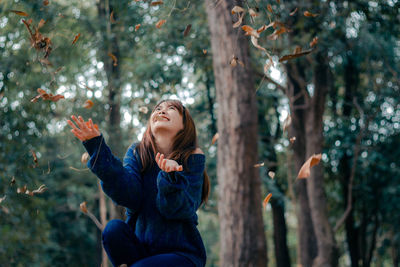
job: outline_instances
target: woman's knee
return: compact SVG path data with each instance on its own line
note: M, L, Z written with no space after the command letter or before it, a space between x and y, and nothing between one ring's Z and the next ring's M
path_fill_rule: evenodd
M127 232L129 227L124 221L115 219L110 221L109 221L103 231L102 234L103 241L105 241L120 240Z

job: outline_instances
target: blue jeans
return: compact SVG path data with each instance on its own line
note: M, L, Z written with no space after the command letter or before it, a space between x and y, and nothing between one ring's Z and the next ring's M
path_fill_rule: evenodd
M122 264L126 264L131 267L149 267L153 266L174 267L178 266L183 267L193 267L194 265L190 260L180 255L172 253L153 255L149 255L148 250L144 244L141 244L137 237L130 226L122 220L110 220L106 226L102 234L102 239L104 248L110 260L114 266L118 266Z

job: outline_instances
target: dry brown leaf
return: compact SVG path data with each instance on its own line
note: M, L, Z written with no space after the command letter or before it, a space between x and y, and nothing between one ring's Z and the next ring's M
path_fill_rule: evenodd
M259 16L258 15L254 10L250 8L249 11L250 16L255 17Z
M44 192L48 189L43 183L39 188L33 191L32 191L30 195L33 196L35 194L40 194Z
M36 154L34 150L31 150L31 153L33 157L33 160L35 164L33 167L36 168L34 167L38 167L38 160Z
M280 35L286 32L290 32L290 30L285 27L282 27L278 29L274 29L276 30L271 34L268 37L268 39L272 40L276 40Z
M266 52L267 52L267 50L259 45L258 43L258 39L256 37L252 36L251 37L251 41L253 45L257 48Z
M136 25L135 26L135 31L139 30L139 29L141 25L142 24L138 24Z
M89 156L88 152L84 152L81 157L81 163L85 165L89 160L90 158L90 154Z
M79 38L81 34L79 32L74 38L74 39L72 43L72 45L76 43Z
M268 3L267 8L269 12L273 13L273 10L271 5L269 4Z
M84 104L83 105L84 108L89 109L93 107L94 103L90 100L86 100Z
M116 23L114 16L114 11L112 11L110 15L110 21L112 24Z
M146 114L148 113L148 108L145 106L141 106L143 107L139 107L138 111L143 113Z
M258 38L260 37L258 32L250 26L248 25L243 25L242 28L246 33L245 35L250 35L255 37Z
M298 8L296 7L292 12L291 11L289 15L292 16L297 12Z
M257 168L264 166L265 163L263 161L262 163L254 164L254 167Z
M236 13L238 13L245 12L245 11L242 7L238 6L234 6L231 11L232 15Z
M288 115L284 121L283 128L283 132L285 132L288 128L290 125L292 121L290 114L288 114Z
M280 62L281 62L292 59L300 57L304 55L306 55L314 51L314 48L311 49L303 51L301 51L297 53L286 55L280 58L279 61Z
M207 50L205 49L203 49L203 54L207 54Z
M83 213L87 214L88 212L86 204L86 201L85 201L81 203L80 204L80 209Z
M270 172L269 170L268 175L271 179L274 179L275 175L275 172L271 171Z
M4 195L4 196L0 198L0 204L6 199L6 195Z
M314 154L304 163L299 172L297 178L301 179L302 178L306 178L310 176L310 170L311 168L319 163L322 157L322 154Z
M269 193L265 198L263 202L263 209L266 210L266 207L269 201L272 196L272 193Z
M304 14L304 16L309 17L315 17L319 15L320 14L314 14L308 11L305 11Z
M314 37L312 41L310 43L310 47L314 47L318 42L318 37Z
M49 1L48 0L44 0L43 3L44 7L45 6L49 5Z
M18 188L17 189L17 193L21 193L24 194L25 193L27 189L27 185L22 186L24 187Z
M164 4L164 2L162 1L155 1L151 3L150 2L150 6L155 6Z
M111 57L112 61L113 59L113 66L117 66L118 65L117 61L118 61L116 56L112 53L108 53L108 56Z
M183 36L186 37L190 31L192 26L191 24L188 24L185 29L183 33Z
M10 12L12 12L20 16L25 16L23 17L29 16L28 13L21 11L14 10L10 10Z
M156 28L160 29L163 24L167 22L166 21L165 19L163 20L161 20L156 23Z
M238 20L238 21L233 24L233 28L236 28L240 26L243 21L244 13L240 14L239 13Z
M264 66L264 74L266 74L267 76L269 68L274 65L273 61L271 57L269 57L269 59L268 64L267 62Z
M16 182L15 176L14 178L13 176L10 182L10 186L14 185Z
M46 22L45 20L41 19L38 25L37 30L38 30L42 27L43 27Z
M217 141L219 137L219 133L217 133L213 136L212 141L212 143L210 144L214 145L216 141Z
M267 25L265 25L261 26L258 30L257 28L257 33L260 33L266 30L267 29Z
M53 102L56 102L61 99L64 99L64 96L58 94L56 95L45 93L47 92L40 88L37 89L37 91L40 94L30 100L34 103L37 102L39 98L43 98L43 100L49 100Z
M44 60L48 58L52 50L51 41L51 39L42 35L39 31L39 28L40 24L43 24L42 19L37 28L34 25L33 28L34 32L33 33L30 27L32 23L31 19L28 22L24 20L22 20L29 32L30 36L30 40L31 44L35 49L39 51L41 50L45 53L44 58Z
M288 140L293 144L295 142L296 138L297 137L292 137Z

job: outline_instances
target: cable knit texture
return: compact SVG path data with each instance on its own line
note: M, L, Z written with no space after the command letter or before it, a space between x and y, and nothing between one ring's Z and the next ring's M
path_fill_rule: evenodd
M83 144L90 156L87 166L100 179L103 190L114 202L127 208L127 223L129 224L135 213L137 216L135 232L139 240L145 245L152 255L172 252L187 257L197 266L205 266L206 260L206 254L204 245L197 227L198 219L196 212L200 205L203 182L203 173L205 166L205 154L193 154L189 156L187 164L188 169L178 172L163 172L154 161L153 167L141 175L140 171L142 167L139 156L135 149L136 143L130 146L122 162L114 156L102 135L83 142Z

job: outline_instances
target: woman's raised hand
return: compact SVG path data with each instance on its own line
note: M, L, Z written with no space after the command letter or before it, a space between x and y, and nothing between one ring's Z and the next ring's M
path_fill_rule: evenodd
M175 160L167 159L164 158L164 154L160 154L159 151L156 155L156 161L160 169L166 172L178 171L182 171L183 169L182 165L179 165Z
M77 119L73 114L71 117L73 121L74 120L78 127L70 120L67 120L67 122L72 128L71 132L76 136L79 140L84 141L88 140L101 135L101 134L97 126L98 125L93 124L93 122L91 118L89 118L89 121L85 122L81 116L80 117L79 115Z

